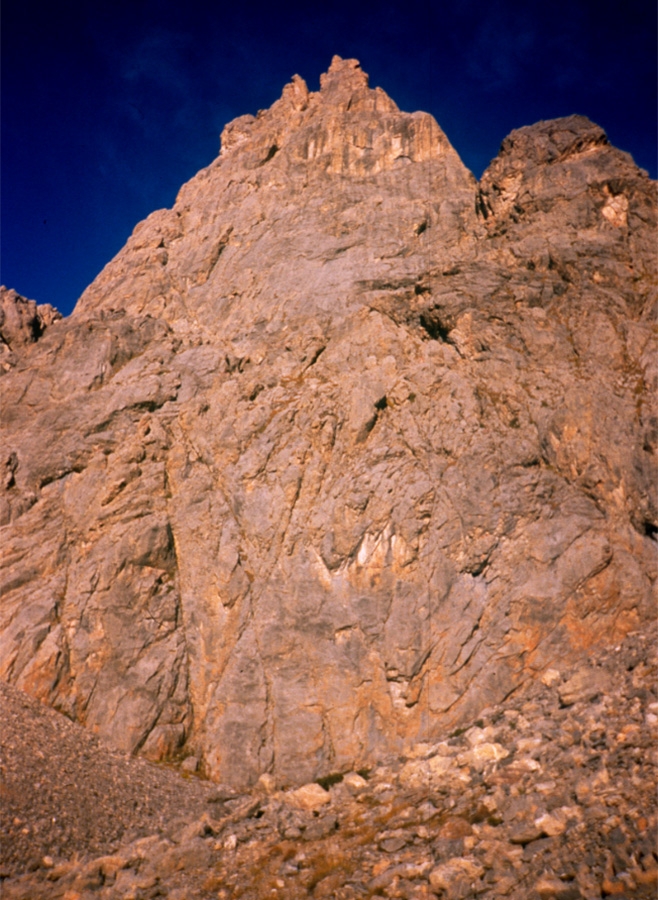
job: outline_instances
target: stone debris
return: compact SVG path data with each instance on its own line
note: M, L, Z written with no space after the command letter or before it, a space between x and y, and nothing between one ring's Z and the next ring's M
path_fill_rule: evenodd
M330 802L330 794L318 784L310 783L288 793L285 797L285 801L298 809L314 811L321 809L322 806Z
M589 666L610 689L563 704L561 688L572 679L547 685L538 679L501 704L483 711L471 727L434 744L417 744L407 756L386 762L373 771L336 773L296 789L277 789L268 778L247 795L109 751L63 717L4 687L2 716L8 727L0 737L1 806L0 813L2 900L196 900L328 898L346 900L379 896L404 900L465 900L477 897L516 900L600 900L607 897L652 900L658 889L657 744L658 726L650 711L658 708L658 637L654 626L590 657ZM77 782L52 805L48 792L58 785L56 771L42 782L44 736L59 725L59 741L48 741L48 759L64 781L75 771ZM98 831L75 829L73 822L91 802L98 821ZM68 832L50 824L54 810ZM482 756L474 752L483 747L505 748Z

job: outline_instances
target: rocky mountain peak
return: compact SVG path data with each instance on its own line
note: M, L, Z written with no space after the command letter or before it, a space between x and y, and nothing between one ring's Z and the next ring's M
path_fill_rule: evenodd
M295 77L269 110L226 125L220 156L182 187L173 208L151 213L84 293L74 313L14 354L3 377L2 440L7 478L0 500L4 586L0 608L0 676L56 707L119 748L155 759L194 758L210 778L246 788L265 773L284 786L372 764L444 737L552 670L567 673L594 652L614 645L654 616L657 528L655 294L656 185L582 116L545 122L512 133L478 185L429 114L401 112L381 90L371 90L357 62L336 57L316 93Z
M401 114L396 105L380 88L369 89L368 79L357 60L344 60L336 55L327 73L321 76L319 92L309 93L305 82L296 75L284 89L281 99L257 116L242 116L225 127L221 140L223 156L248 139L254 154L254 166L259 167L279 156L277 163L280 168L283 160L294 167L334 174L362 177L411 160L430 159L451 148L435 121L426 114ZM453 161L462 167L452 150Z
M327 95L349 92L363 92L369 87L369 80L367 75L361 68L360 62L355 59L344 59L334 54L328 71L320 76L320 89Z
M540 165L554 163L580 154L594 151L600 148L610 146L606 135L602 128L583 116L573 115L566 117L552 120L514 130L502 143L498 161L509 165L512 160L523 166L531 164Z
M270 334L299 314L306 319L311 303L321 318L338 316L363 293L363 284L379 279L384 269L392 279L414 279L419 274L414 249L427 243L431 222L434 248L443 256L467 222L475 223L474 180L433 118L426 113L402 114L381 89L370 90L357 62L335 59L320 92L308 93L303 80L295 78L269 110L236 119L223 130L219 158L182 187L172 210L159 210L137 226L125 249L110 263L82 297L74 315L109 307L164 316L177 332L202 329L244 332L242 321L227 327L226 316L240 318L247 304L253 315L262 302ZM311 295L296 290L283 266L280 241L284 233L293 236L300 281L318 285ZM368 225L375 218L391 221L396 209L401 227L374 232ZM152 276L125 292L125 284L147 266ZM271 296L282 298L273 309ZM270 225L277 223L276 238Z

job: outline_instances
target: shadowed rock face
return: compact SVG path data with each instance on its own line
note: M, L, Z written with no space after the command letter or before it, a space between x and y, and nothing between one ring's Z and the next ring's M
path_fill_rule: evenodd
M653 617L658 509L655 495L658 365L654 346L656 186L588 120L577 115L513 131L478 186L430 115L401 113L381 89L371 90L357 62L335 58L315 94L297 76L269 111L239 118L224 129L220 157L183 187L173 208L151 214L87 290L70 319L49 324L37 342L16 344L2 380L2 598L0 602L0 674L123 748L157 759L195 753L215 779L245 787L269 770L284 785L352 769L444 735L557 663L562 670Z

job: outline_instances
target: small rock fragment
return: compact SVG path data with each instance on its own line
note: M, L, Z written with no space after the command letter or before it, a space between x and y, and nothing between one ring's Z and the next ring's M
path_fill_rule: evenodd
M566 707L580 701L587 702L610 690L610 682L606 673L598 669L585 668L578 671L566 682L558 688L558 694L562 705Z
M436 868L430 872L429 879L431 887L436 891L444 891L447 900L462 900L473 895L473 885L484 875L484 868L473 858L460 857L454 858Z
M387 853L394 853L402 849L407 843L407 839L405 836L399 835L380 840L378 845L380 849Z
M275 777L269 773L262 773L258 780L258 786L264 790L266 794L270 795L276 792L277 786Z
M287 792L284 796L285 801L296 808L306 810L317 810L331 801L331 795L319 785L315 783L309 783L295 790Z
M565 882L556 876L548 875L543 875L535 885L535 890L538 894L541 900L577 900L581 895L579 888L576 884Z
M238 841L236 835L232 833L228 835L224 841L223 845L224 849L228 851L232 851L236 849Z
M556 836L563 833L566 829L566 822L561 816L546 814L535 820L535 826L540 829L541 833L549 837Z
M559 671L553 668L549 668L541 675L540 679L543 684L548 687L552 687L556 685L561 679L561 675Z

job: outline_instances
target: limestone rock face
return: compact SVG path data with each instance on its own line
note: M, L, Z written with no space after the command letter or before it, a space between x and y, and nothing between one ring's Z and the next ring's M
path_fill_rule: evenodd
M240 787L268 772L292 787L333 771L350 771L449 733L552 667L566 672L595 646L612 644L653 617L658 518L655 317L656 185L582 116L545 122L511 133L478 186L432 117L404 113L379 89L371 90L357 62L336 57L315 94L296 76L270 111L237 119L224 129L220 156L182 188L173 208L151 214L82 296L73 315L22 347L2 381L2 599L0 603L0 675L76 719L117 746L156 759L195 755L209 776Z

